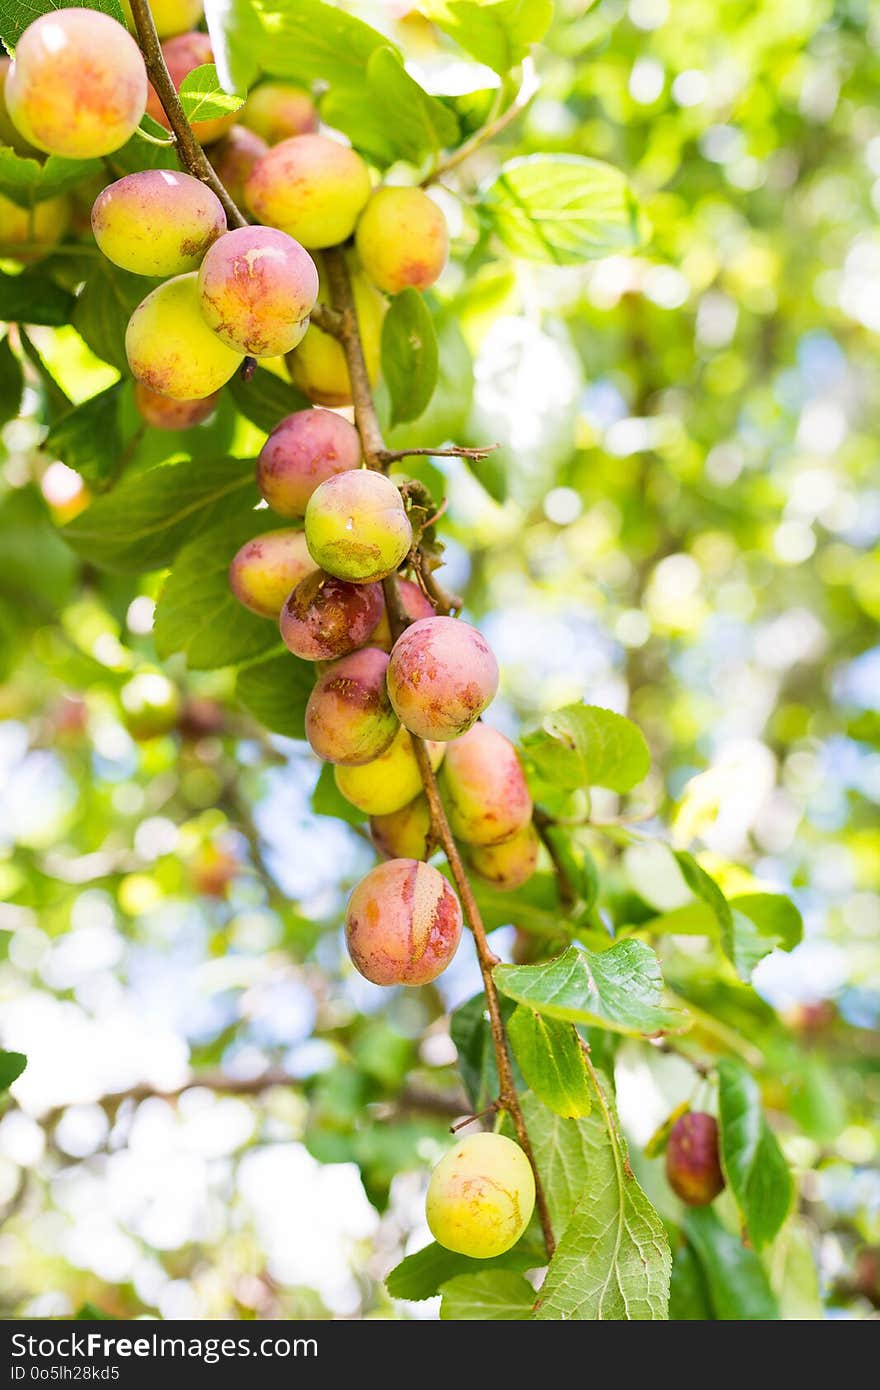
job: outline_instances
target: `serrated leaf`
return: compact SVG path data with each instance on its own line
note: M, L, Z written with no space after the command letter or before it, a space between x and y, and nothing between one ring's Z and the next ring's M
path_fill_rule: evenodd
M82 5L82 0L0 0L0 36L10 50L14 47L24 30L41 15L73 6ZM87 8L98 10L124 24L125 20L122 10L117 0L88 0Z
M758 1251L770 1242L783 1224L792 1204L794 1188L790 1171L778 1143L765 1117L758 1085L745 1066L736 1058L721 1058L718 1063L720 1146L722 1165L725 1176L737 1203L752 1244Z
M523 1320L530 1318L534 1294L533 1288L523 1276L514 1271L496 1270L457 1276L442 1286L440 1320Z
M656 1036L668 1031L683 1032L688 1023L686 1014L662 1007L662 978L656 955L646 942L628 938L599 953L571 945L562 955L545 963L524 966L498 965L494 972L496 984L503 994L551 1018L608 1029L633 1036Z
M673 853L687 885L695 896L707 904L714 915L720 928L722 948L733 963L735 954L733 917L727 899L716 882L700 865L690 852L676 849Z
M523 752L540 777L554 786L569 790L599 785L620 793L627 792L645 777L650 767L650 755L642 732L633 722L610 710L584 704L572 704L545 716L541 730L526 735L522 742Z
M122 441L119 419L119 409L122 384L117 383L73 408L54 423L43 445L44 451L51 453L77 472L96 490L106 487L118 471L122 450Z
M224 90L220 83L216 66L210 63L196 67L187 74L180 85L179 94L184 113L191 123L222 118L238 110L244 103L244 98Z
M24 377L21 362L13 351L8 336L0 342L0 426L19 415L24 387Z
M73 325L94 354L127 375L129 370L125 348L125 334L129 319L134 310L160 281L122 271L104 258L95 261L91 272L77 298L72 318Z
M15 1051L0 1050L0 1092L6 1091L18 1078L25 1070L27 1063L27 1059L25 1055Z
M540 1015L525 1007L518 1005L508 1023L508 1036L526 1083L539 1099L555 1113L567 1118L578 1118L589 1114L591 1106L589 1079L583 1051L577 1033L572 1026Z
M191 459L162 465L124 479L111 493L93 501L89 507L60 531L67 543L93 565L118 572L139 574L169 565L180 548L195 536L226 517L253 508L259 500L253 476L253 459L224 458L218 459Z
M249 380L245 381L237 371L233 376L226 387L238 410L259 429L269 434L286 415L311 407L311 403L295 386L282 380L273 373L258 367Z
M531 1092L520 1097L521 1107L545 1193L552 1224L557 1241L561 1238L580 1199L588 1190L593 1147L592 1132L589 1127L593 1118L566 1119L554 1113ZM506 1131L512 1135L513 1131L508 1121L504 1123Z
M352 825L360 825L366 818L365 814L347 800L338 789L335 779L333 765L325 764L321 770L311 800L312 809L316 814L343 820Z
M540 1252L532 1249L521 1241L504 1255L488 1260L479 1260L448 1250L434 1242L414 1254L407 1257L390 1272L385 1281L390 1297L411 1301L422 1301L439 1293L442 1285L462 1275L471 1275L496 1270L520 1272L540 1265L545 1261Z
M89 176L102 170L101 161L96 159L74 160L51 154L42 164L37 158L17 154L12 148L0 145L0 193L23 208L29 208L40 202L59 195L80 183Z
M450 1019L450 1035L457 1051L459 1069L465 1089L476 1114L485 1108L497 1097L499 1085L485 996L481 991L455 1010ZM503 1022L507 1023L514 1009L512 1002L502 998L500 1004Z
M246 667L239 673L236 684L236 699L267 728L284 736L301 740L305 738L304 718L306 705L315 681L314 664L300 660L287 651L281 651L265 660L256 662ZM272 625L267 624L273 645L277 647L277 633Z
M587 1176L585 1188L560 1238L535 1305L535 1317L541 1320L661 1320L667 1318L671 1259L663 1222L633 1176L607 1081L597 1072L601 1093L594 1086L593 1107L590 1117L577 1121Z
M45 269L12 274L0 271L0 319L8 322L59 327L69 323L75 302L72 294L48 278Z
M182 547L159 597L155 612L154 637L159 658L165 659L177 651L185 654L190 669L212 669L251 661L278 646L277 624L248 611L234 596L229 585L229 565L238 548L252 537L274 527L278 519L263 510L232 516Z
M684 1223L685 1233L699 1263L714 1320L778 1320L779 1312L760 1258L735 1235L724 1227L711 1207L689 1210Z
M425 0L421 8L429 17L458 43L460 47L501 76L520 64L527 55L532 45L541 39L549 26L553 10L552 0Z
M494 180L482 190L480 205L495 233L515 255L527 259L569 266L636 248L644 238L637 205L623 173L607 163L575 155L538 155L508 161Z
M448 106L424 90L406 70L397 52L389 46L374 49L367 61L365 79L359 86L331 87L321 101L321 113L327 123L347 134L354 144L381 167L403 159L419 167L427 157L457 142L460 133L457 118Z
M437 339L432 317L421 295L415 289L406 289L394 298L383 322L381 342L382 365L391 400L392 424L415 419L423 413L429 403L437 381L438 367Z

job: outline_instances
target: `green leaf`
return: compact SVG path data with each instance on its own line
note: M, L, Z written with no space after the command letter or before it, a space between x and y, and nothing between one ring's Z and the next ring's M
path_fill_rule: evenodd
M24 377L21 362L13 351L8 336L0 342L0 427L19 414L24 386Z
M382 365L391 400L392 423L412 420L420 416L429 403L437 381L438 367L437 339L432 317L421 295L415 289L406 289L394 298L383 322L381 343Z
M117 1320L116 1316L103 1310L96 1305L90 1302L86 1302L81 1305L73 1316L73 1320L96 1320L100 1321L111 1320Z
M521 1320L529 1318L535 1297L534 1289L523 1276L513 1271L497 1270L457 1276L442 1286L440 1320Z
M321 102L321 114L327 123L347 134L356 146L382 167L403 159L419 167L427 157L457 142L461 131L454 112L440 100L426 92L406 70L397 51L384 45L372 51L366 66L366 80L358 86L331 87Z
M390 448L399 448L407 445L440 447L447 442L461 440L472 405L474 385L473 360L456 315L444 308L435 314L431 307L437 333L439 358L437 383L431 401L416 423L401 423L388 432L387 442ZM473 470L477 478L481 476L482 464L475 464Z
M252 0L205 0L204 12L220 82L224 89L246 94L259 74L261 66L257 55L262 42L263 30Z
M535 155L512 160L505 164L497 177L482 191L481 206L494 232L515 255L530 260L570 265L636 248L643 239L638 209L623 172L606 163L573 154Z
M753 1246L759 1251L772 1240L782 1225L791 1208L794 1192L790 1171L777 1141L765 1118L758 1085L741 1061L728 1057L718 1061L720 1143L722 1166L728 1183L735 1198Z
M256 506L258 497L253 475L253 459L226 458L210 460L192 459L162 465L124 479L110 494L98 498L60 532L70 546L93 565L118 572L139 574L169 565L181 546L223 518Z
M284 651L248 666L239 673L236 684L236 698L262 724L273 732L292 738L301 740L305 738L304 718L306 705L315 681L315 669L313 663L303 661ZM277 647L277 632L272 625L265 623ZM332 767L327 768L332 775Z
M175 652L185 653L190 669L212 669L253 660L278 646L277 624L250 612L232 595L228 576L230 563L238 548L253 536L273 527L278 520L265 510L234 515L182 547L160 595L155 612L154 635L158 656L163 660Z
M493 1270L505 1270L519 1272L541 1265L545 1259L540 1252L532 1249L522 1241L503 1255L489 1260L479 1260L450 1251L434 1242L414 1254L407 1257L390 1272L385 1281L389 1296L409 1301L421 1301L436 1295L443 1285L460 1276L479 1274ZM532 1291L530 1302L535 1298Z
M542 1181L557 1242L566 1229L576 1206L589 1187L593 1148L592 1118L566 1119L554 1113L531 1092L521 1096L521 1107ZM504 1128L512 1135L512 1128L507 1121Z
M557 942L567 937L565 925L561 918L556 881L551 874L535 874L522 888L509 892L501 892L486 884L475 882L473 887L485 926L490 931L505 925L515 925L525 932Z
M125 334L129 319L134 310L159 282L146 277L134 275L120 269L101 257L93 263L93 268L77 299L72 319L73 325L94 354L127 375L129 370L125 348Z
M669 1315L670 1320L712 1320L712 1311L707 1288L700 1263L694 1251L687 1241L683 1241L673 1254L670 1288Z
M733 918L732 961L740 978L748 981L757 963L777 947L788 952L802 939L803 927L801 915L794 903L784 895L761 893L749 893L729 900Z
M216 67L212 62L191 70L184 78L178 91L185 115L190 122L205 121L224 117L238 110L244 103L244 98L224 90L220 83Z
M48 278L45 268L14 274L9 274L0 270L0 319L5 321L59 327L70 322L75 300L72 294Z
M467 1093L476 1113L486 1108L497 1097L499 1083L485 997L481 991L455 1010L450 1019L450 1035L458 1054L458 1067ZM509 1001L503 998L500 1002L502 1018L507 1024L515 1006Z
M26 1055L13 1051L0 1050L0 1092L6 1091L18 1078L25 1070L27 1063Z
M535 1305L535 1316L542 1320L663 1320L667 1315L671 1260L663 1222L632 1174L607 1082L597 1073L602 1092L595 1089L592 1115L576 1122L581 1141L586 1180L579 1202L561 1236Z
M572 704L547 715L541 728L521 740L525 755L540 777L554 786L569 790L599 786L621 793L627 792L645 777L650 767L650 755L642 732L634 723L613 711L584 704Z
M344 797L336 785L333 766L325 763L319 775L311 801L312 809L316 814L342 820L353 825L360 825L367 817Z
M635 939L626 939L601 952L594 952L573 945L555 959L536 965L498 965L493 972L497 986L505 995L547 1016L569 1022L590 1025L635 1036L655 1036L670 1031L681 1032L687 1025L687 1015L662 1007L662 979L656 955L646 943Z
M590 1085L584 1054L577 1034L573 1026L545 1018L526 1007L518 1006L508 1022L508 1035L524 1078L530 1088L549 1109L566 1118L576 1118L588 1115L591 1107Z
M36 158L20 155L8 146L0 146L0 193L22 207L29 208L42 201L60 195L102 169L101 161L96 159L74 160L51 154L42 164Z
M311 407L311 403L295 386L282 380L273 373L258 367L249 380L245 382L237 371L226 387L238 410L259 429L269 434L286 415Z
M740 1239L724 1227L711 1207L688 1210L684 1225L685 1234L699 1262L713 1320L776 1320L780 1315L763 1266L756 1252L743 1245Z
M695 896L707 904L715 917L721 932L722 947L730 960L734 961L734 927L733 918L729 903L717 883L699 864L689 851L678 850L673 853L687 885Z
M0 36L11 51L24 31L35 19L46 13L77 5L82 6L84 0L0 0ZM103 12L123 24L126 22L118 0L89 0L85 7Z
M44 444L44 451L52 453L77 472L96 490L106 487L115 475L119 466L123 448L119 420L119 408L122 383L116 383L63 415L51 428Z
M534 43L541 39L549 26L553 11L552 0L426 0L421 7L428 16L469 54L502 76L521 63Z

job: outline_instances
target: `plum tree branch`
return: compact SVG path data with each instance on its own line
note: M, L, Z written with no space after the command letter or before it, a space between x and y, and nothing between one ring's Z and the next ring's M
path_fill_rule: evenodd
M498 1108L507 1111L518 1140L534 1171L536 1202L548 1258L553 1258L555 1241L549 1209L516 1088L508 1042L493 972L499 960L490 949L482 916L442 804L436 779L425 742L413 735L413 745L430 813L434 837L444 852L474 941L486 998L499 1082ZM341 317L342 331L341 343L346 357L357 424L367 466L386 472L388 462L362 349L350 279L344 254L338 247L324 254L333 305ZM383 581L391 634L395 640L410 622L401 599L396 576L392 574Z
M414 447L399 449L384 449L380 451L380 458L383 463L390 463L414 456L445 457L459 457L477 461L481 460L501 447L499 442L484 446L450 446L434 448L428 447Z
M444 175L459 167L480 148L503 132L527 107L539 87L531 58L526 58L522 65L522 79L519 89L509 107L498 115L492 115L487 123L479 128L469 139L438 162L423 181L423 186L436 182Z

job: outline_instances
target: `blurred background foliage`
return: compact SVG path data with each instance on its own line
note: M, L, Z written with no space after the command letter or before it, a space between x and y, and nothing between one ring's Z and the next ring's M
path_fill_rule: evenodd
M522 117L447 182L455 258L433 295L442 326L442 383L425 417L390 434L390 443L503 443L482 465L436 460L448 497L446 577L493 643L504 673L491 719L515 735L548 709L578 698L628 711L649 737L654 769L628 807L648 833L664 823L735 893L757 881L791 891L806 921L803 944L758 966L754 993L700 969L706 943L676 935L663 950L664 973L697 1007L696 1043L738 1049L756 1069L799 1187L798 1214L767 1272L784 1317L871 1316L880 1304L878 993L880 490L876 471L880 310L880 16L867 0L598 0L557 0L554 23L534 56L541 86ZM468 946L436 987L389 996L354 975L340 942L340 905L373 854L356 831L311 809L317 764L304 745L264 734L235 702L231 672L189 673L179 657L158 668L150 627L162 577L107 576L74 557L55 529L84 505L83 483L46 444L44 389L53 375L80 401L118 379L71 328L34 329L24 415L3 425L0 483L0 780L0 985L4 1044L30 1057L0 1120L0 1303L6 1316L64 1315L88 1300L116 1316L436 1316L436 1303L393 1304L381 1280L402 1253L422 1245L425 1168L444 1149L449 1115L462 1111L446 1014L479 986ZM606 158L629 174L652 230L640 252L560 269L516 260L484 232L472 192L506 158L540 149ZM679 1219L655 1161L638 1158L653 1129L691 1090L691 1071L678 1059L628 1043L617 1052L618 1101L643 1184L667 1217ZM406 3L343 6L397 37L417 78L480 124L493 80ZM584 837L603 875L599 909L615 922L636 924L679 903L664 855L624 848L613 827ZM253 453L264 436L229 408L184 443L204 456ZM124 384L125 467L134 471L169 454L169 441L141 435ZM0 406L17 391L9 346L0 345ZM683 1257L673 1285L673 1312L683 1317L689 1289ZM610 792L593 798L594 819L611 821L620 810ZM506 959L516 947L510 922L492 940Z

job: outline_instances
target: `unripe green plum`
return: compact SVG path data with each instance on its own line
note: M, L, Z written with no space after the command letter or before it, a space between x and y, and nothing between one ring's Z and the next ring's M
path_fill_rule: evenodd
M426 1215L428 1226L439 1244L452 1251L479 1259L494 1258L512 1248L524 1233L532 1216L535 1200L535 1186L533 1172L524 1151L513 1141L500 1134L485 1132L461 1138L435 1167L430 1179L426 1200Z
M5 93L6 82L12 59L3 56L0 60L0 144L8 145L18 154L24 157L31 157L38 153L35 146L25 139L13 122L8 112Z
M289 650L302 659L318 661L332 660L351 652L366 642L381 610L382 592L379 584L352 584L318 569L300 582L286 600L280 616L280 630L282 639Z
M430 601L416 584L400 577L397 582L400 596L406 614L413 622L422 618L434 616L434 608ZM390 652L393 646L393 641L387 611L383 610L382 616L370 640L371 645L379 647L383 650Z
M361 460L360 440L356 428L340 415L321 409L305 409L285 417L271 432L259 454L256 469L257 486L268 505L281 516L303 517L311 495L320 484L336 474L358 468Z
M349 802L371 817L388 815L400 810L414 799L421 790L422 782L410 734L400 728L386 751L369 764L355 767L337 766L334 774L337 788ZM428 749L432 766L436 772L443 758L444 744L429 744Z
M201 399L190 401L176 401L152 391L140 382L136 382L134 389L135 406L144 421L152 427L167 431L180 431L192 428L204 422L214 413L219 399L219 391Z
M510 892L524 885L532 876L536 869L540 842L534 827L530 821L524 828L500 844L470 847L468 857L472 869L484 880L500 891Z
M385 680L387 655L375 648L365 647L334 662L320 675L309 698L305 716L306 736L314 752L326 761L339 765L361 765L371 762L387 749L396 735L399 724L388 699Z
M243 361L243 355L226 346L206 324L200 310L197 273L193 272L166 281L150 293L132 314L126 331L125 344L129 365L134 377L154 391L175 400L193 401L212 394L227 382Z
M718 1125L714 1117L707 1113L689 1111L678 1119L671 1130L667 1144L665 1160L667 1181L682 1201L691 1206L705 1206L712 1202L726 1186L720 1162Z
M205 255L199 273L200 304L205 321L228 347L255 357L274 357L285 353L300 342L305 331L304 323L317 298L318 276L313 260L300 244L285 233L269 227L249 226L233 230L220 237Z
M60 241L69 227L71 219L71 201L64 195L39 202L31 208L23 208L0 193L0 258L13 259L23 264L31 264L49 253Z
M156 169L130 174L104 188L93 204L91 223L96 242L105 256L120 267L136 274L163 278L198 269L207 250L227 230L225 213L217 196L198 179L175 171Z
M122 688L120 695L124 723L132 737L138 741L144 741L169 733L176 726L181 704L178 689L159 671L141 671L132 677Z
M195 68L215 62L209 35L198 31L188 31L170 38L161 45L168 71L175 88L179 91L185 77ZM236 112L226 115L192 123L192 129L200 143L207 145L217 140L227 133L236 121ZM154 89L150 85L146 107L148 114L167 129L171 129L168 118Z
M282 141L258 162L247 181L245 191L246 205L259 221L285 231L310 249L337 245L350 237L371 190L370 177L366 164L354 150L336 140L317 134L304 134Z
M458 739L449 744L442 777L442 793L452 832L465 843L483 846L498 845L524 829L531 819L532 803L522 768L515 747L503 734L487 725L479 723Z
M303 531L285 528L266 532L246 542L236 554L230 566L229 576L231 591L243 605L259 616L277 620L288 597L300 582L315 570L306 546Z
M449 965L458 947L462 926L462 912L458 898L445 878L434 867L410 858L387 860L368 873L351 894L346 913L346 940L350 956L359 973L375 984L420 986L434 980Z
M373 843L377 851L389 858L408 858L426 861L434 849L429 805L424 795L420 795L399 810L389 814L371 817L370 832Z
M478 631L465 622L443 616L434 616L417 621L405 630L392 649L388 680L391 700L404 726L420 737L447 741L456 739L470 728L493 699L498 687L498 665L489 645Z
M393 295L407 288L428 289L436 282L446 265L449 251L449 239L445 218L440 208L422 189L413 187L383 187L373 193L359 220L356 235L356 246L364 271L381 290Z
M244 125L235 124L224 138L213 146L210 152L210 161L218 177L237 206L242 206L244 202L244 185L255 164L269 149L268 144Z
M320 484L309 499L305 515L305 531L310 550L317 564L330 573L354 583L365 583L379 580L394 572L406 557L412 543L412 530L399 490L386 476L373 470L359 469L337 474ZM376 623L381 615L381 608L376 616Z
M160 39L168 38L193 28L203 16L203 0L150 0L150 7L157 33ZM134 25L128 0L121 0L122 8L129 22L129 26L134 32Z
M29 143L44 152L76 159L98 157L112 153L126 143L140 123L147 103L147 76L143 58L131 35L115 19L89 8L67 8L46 13L29 25L17 42L15 58L7 75L5 94L8 111L15 126Z
M352 397L348 368L342 347L337 339L312 323L299 346L285 357L289 373L295 385L315 404L331 407L351 405ZM351 266L351 284L365 364L371 386L378 381L381 368L381 337L386 301L359 269ZM318 302L329 303L329 293L321 276ZM316 258L321 273L320 258Z
M318 131L319 121L317 110L309 94L300 87L290 83L275 81L265 81L250 92L245 107L239 114L239 119L271 146L289 138Z

